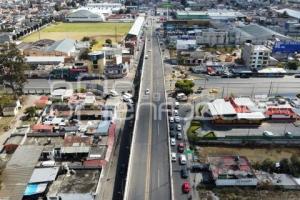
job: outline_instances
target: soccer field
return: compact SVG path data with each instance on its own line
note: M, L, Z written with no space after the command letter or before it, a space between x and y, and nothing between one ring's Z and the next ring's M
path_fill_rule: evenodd
M35 32L23 38L22 41L27 42L32 42L36 41L40 39L46 39L59 40L69 38L77 40L81 40L85 36L89 37L98 41L98 44L93 48L100 48L106 39L110 38L114 43L116 37L118 42L120 42L130 29L133 23L56 23L52 24L38 32Z

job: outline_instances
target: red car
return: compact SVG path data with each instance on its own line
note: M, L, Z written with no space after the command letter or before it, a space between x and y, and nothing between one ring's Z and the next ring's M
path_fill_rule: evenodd
M190 185L188 181L185 181L182 185L182 189L183 193L189 193L190 191Z
M183 153L184 151L184 144L183 143L179 143L178 146L178 151L179 153Z

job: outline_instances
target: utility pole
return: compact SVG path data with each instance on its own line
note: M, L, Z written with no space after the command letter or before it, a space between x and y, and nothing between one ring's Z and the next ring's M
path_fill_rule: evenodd
M272 81L271 81L269 90L268 95L269 97L271 95L272 85Z
M117 39L117 25L115 25L115 42L117 43L118 42Z

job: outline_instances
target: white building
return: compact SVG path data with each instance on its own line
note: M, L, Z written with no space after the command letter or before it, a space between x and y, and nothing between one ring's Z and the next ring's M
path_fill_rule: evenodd
M205 29L200 31L196 33L195 32L196 38L197 45L198 44L203 44L211 46L218 45L223 45L228 44L228 32L224 30L211 29L211 28L209 29Z
M263 45L254 45L250 43L245 43L244 47L242 51L242 58L244 61L246 66L248 66L252 68L260 68L265 67L269 65L271 51L272 50Z

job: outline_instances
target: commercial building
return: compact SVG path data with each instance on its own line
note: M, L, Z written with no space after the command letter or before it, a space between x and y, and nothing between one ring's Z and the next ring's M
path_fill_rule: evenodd
M57 41L45 39L32 43L30 43L21 47L20 48L24 56L33 57L47 56L48 57L75 57L79 54L81 50L88 49L89 47L89 42L81 42L70 39L66 39Z
M122 78L126 76L128 72L128 68L127 65L123 64L113 64L111 65L107 65L105 66L104 75L108 78Z
M254 69L265 67L267 67L269 64L271 52L272 52L271 49L270 49L263 45L254 45L250 43L245 43L244 47L243 48L241 57L245 63L245 65Z
M240 98L236 98L218 99L206 104L202 111L204 115L207 114L212 117L211 118L212 122L218 124L260 124L265 118L265 114L264 116L263 111L259 110L256 105L251 99L243 97Z
M102 15L96 14L88 10L81 9L83 10L77 10L73 12L66 16L66 21L69 22L100 22L105 21L105 17Z
M212 174L212 176L216 186L256 186L258 181L255 175L247 158L243 156L237 156L239 155L235 156L212 156L208 157L209 167Z
M198 30L196 34L195 32L197 44L204 44L210 46L221 45L225 45L229 43L229 35L227 31L226 30L222 30L209 28L210 29L204 29L199 31Z
M254 24L247 24L249 25L241 24L240 25L233 27L232 31L235 32L236 42L238 44L243 44L243 43L251 41L252 44L263 44L268 40L275 40L275 39L283 41L289 41L292 39L289 37L281 34L268 28L252 23Z

